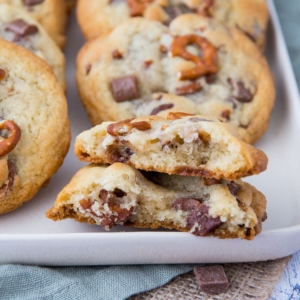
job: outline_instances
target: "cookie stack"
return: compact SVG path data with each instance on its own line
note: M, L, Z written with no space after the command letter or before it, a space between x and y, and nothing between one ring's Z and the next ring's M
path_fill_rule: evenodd
M261 224L266 218L266 200L262 193L239 178L265 171L267 164L267 157L263 152L240 140L233 126L203 115L191 115L180 113L170 113L167 118L152 116L114 122L105 122L79 135L75 144L75 153L80 160L95 163L80 170L58 196L53 208L46 213L47 217L56 221L68 218L99 225L108 230L113 226L123 224L143 228L157 228L161 227L190 232L198 236L214 235L223 238L236 238L253 239L261 230Z
M65 78L65 58L59 47L63 47L65 40L66 6L59 0L0 0L0 140L0 215L9 212L17 208L34 196L42 186L46 186L49 180L56 172L63 162L69 148L70 140L70 128L67 109L67 103L64 93L66 87Z
M56 221L68 218L99 225L108 230L113 226L122 224L145 228L156 228L161 227L187 231L199 236L213 235L223 238L236 238L253 239L261 230L261 224L266 218L266 200L262 193L240 179L264 171L267 165L267 158L264 153L250 145L259 139L267 129L275 97L275 89L271 72L261 51L264 47L268 12L264 1L202 1L196 4L163 3L156 1L90 1L88 7L84 1L79 0L77 9L78 19L85 36L94 39L85 44L77 56L77 85L84 106L94 127L78 136L75 145L75 152L79 159L93 164L80 170L58 196L53 208L46 213L47 217Z

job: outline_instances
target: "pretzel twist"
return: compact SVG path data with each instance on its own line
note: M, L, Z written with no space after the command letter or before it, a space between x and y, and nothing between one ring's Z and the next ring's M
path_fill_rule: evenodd
M179 80L193 80L198 78L206 74L213 74L218 71L217 62L217 52L214 46L206 39L195 34L190 35L178 36L174 38L172 42L170 47L170 51L172 56L179 56L187 60L193 61L196 65L195 67L189 70L184 70L179 73ZM192 44L198 45L201 49L203 53L203 58L199 57L192 54L185 49L187 45Z
M18 143L20 139L21 135L21 131L19 127L16 123L11 120L7 120L1 123L0 124L0 130L5 129L9 130L11 134L10 135L9 137L5 139L0 142L0 157L2 157L6 155L12 151Z
M149 4L155 0L127 0L128 6L129 4L130 12L130 16L132 17L139 16L143 16L144 11L148 5Z

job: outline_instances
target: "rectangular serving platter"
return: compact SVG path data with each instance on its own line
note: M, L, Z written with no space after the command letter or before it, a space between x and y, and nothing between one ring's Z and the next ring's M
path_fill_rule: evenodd
M75 137L81 132L91 127L77 93L75 81L75 60L78 51L83 44L84 40L76 23L74 13L71 17L68 28L68 36L66 48L69 116L71 121L72 139L70 150L61 168L52 178L49 185L38 192L34 198L17 210L0 217L0 263L14 263L65 266L70 265L146 264L163 263L212 263L243 262L275 259L292 254L300 249L300 186L298 178L300 162L300 106L298 90L273 2L268 1L271 17L269 28L266 54L276 81L277 97L268 132L255 146L265 151L269 158L269 163L267 171L259 175L244 179L255 186L266 195L268 202L268 219L263 225L263 232L252 241L233 239L222 240L214 237L196 237L191 234L164 230L148 231L122 227L113 228L109 233L96 226L82 224L69 220L54 222L45 217L45 211L53 205L57 195L79 168L84 165L74 156L73 149Z

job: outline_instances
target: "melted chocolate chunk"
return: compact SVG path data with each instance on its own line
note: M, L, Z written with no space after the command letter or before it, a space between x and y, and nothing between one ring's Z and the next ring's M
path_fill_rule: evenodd
M6 76L6 71L5 70L0 68L0 81L2 81Z
M191 230L197 222L197 226L193 232L194 235L199 236L204 236L208 234L221 225L221 220L217 217L218 218L213 218L213 217L209 215L209 207L205 204L204 203L192 211L189 215L187 219L187 228Z
M228 182L227 186L229 190L232 195L237 196L238 193L240 189L240 186L238 184L233 181L229 183Z
M139 93L137 87L137 83L136 76L134 75L128 75L130 76L126 76L114 79L111 81L111 85L113 96L116 102L121 102L128 101L139 98Z
M150 114L151 115L156 115L161 111L165 110L170 109L175 106L173 105L175 104L170 103L168 104L163 104L155 108L154 108Z
M16 173L16 170L14 164L9 160L7 161L8 169L8 178L6 183L1 187L0 188L0 196L6 196L10 190L11 190L13 186Z
M194 13L195 11L184 4L183 3L176 5L172 5L164 7L165 12L168 14L169 18L169 20L165 22L163 23L168 26L172 20L176 18L178 16L185 13Z
M17 19L12 21L5 26L5 30L8 31L10 31L14 33L18 36L24 37L30 35L34 34L38 32L38 27L32 24L28 24L28 23L21 19Z
M209 186L216 184L220 184L222 182L218 179L212 178L203 178L203 181L204 185Z
M187 198L179 198L177 199L176 199L172 206L176 211L181 210L188 211L192 211L198 208L201 204L201 199Z
M24 5L27 6L32 6L43 3L45 0L23 0Z
M202 291L208 294L215 295L222 293L226 290L229 284L227 277L222 266L214 265L216 266L211 266L195 267L194 269L194 273L196 277L198 285Z

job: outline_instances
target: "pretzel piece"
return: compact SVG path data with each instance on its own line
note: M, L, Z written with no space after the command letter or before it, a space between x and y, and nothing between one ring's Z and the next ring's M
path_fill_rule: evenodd
M147 5L154 1L155 0L127 0L128 6L129 4L130 12L130 16L133 17L139 16L143 16L144 10L146 9Z
M189 34L191 35L178 36L174 38L171 44L170 48L170 52L172 56L179 56L187 60L193 61L196 65L195 67L189 70L184 70L179 73L179 80L193 80L198 78L206 74L213 74L218 71L217 62L217 53L216 49L208 40L203 37L199 36L195 34ZM192 54L186 50L186 46L191 44L197 44L201 49L203 53L203 58Z
M9 137L5 139L0 142L0 157L2 157L6 155L12 151L18 143L20 139L21 135L21 131L19 127L16 123L11 120L7 120L0 123L0 130L7 129L11 133Z

